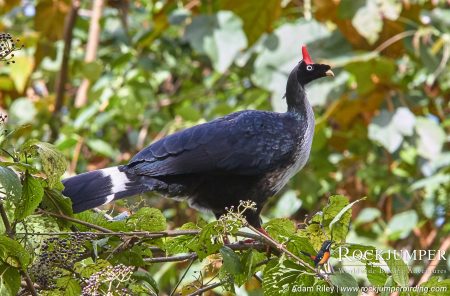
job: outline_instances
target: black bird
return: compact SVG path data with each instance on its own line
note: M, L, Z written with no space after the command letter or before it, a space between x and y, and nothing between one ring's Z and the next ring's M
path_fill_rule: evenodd
M313 111L306 97L305 85L316 79L327 76L334 76L329 65L313 63L304 45L302 51L303 59L294 67L288 78L285 95L288 109L285 113L251 110L233 113L218 119L177 132L154 143L137 153L128 164L89 172L62 180L65 187L63 194L72 200L74 212L79 212L105 204L117 199L152 191L158 192L170 197L186 199L191 207L212 211L217 218L226 212L225 207L238 206L240 200L253 200L257 206L256 211L245 211L248 223L264 232L261 227L260 212L267 199L277 193L305 164L309 157L314 131L315 120Z

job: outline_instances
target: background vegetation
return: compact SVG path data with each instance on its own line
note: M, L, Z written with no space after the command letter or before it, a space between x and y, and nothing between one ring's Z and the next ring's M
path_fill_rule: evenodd
M53 295L73 295L111 292L115 295L135 294L169 294L177 287L184 296L208 287L208 293L250 295L287 295L295 283L310 286L414 286L420 283L430 286L450 286L447 280L450 259L387 263L390 269L373 273L345 273L336 269L347 266L333 255L334 275L322 278L308 267L312 264L299 250L315 253L332 231L336 246L345 244L359 250L449 250L450 155L448 148L450 85L450 12L447 1L334 0L255 0L125 1L12 0L0 2L0 31L12 34L18 49L0 62L0 113L8 117L1 120L0 207L3 222L0 226L0 295L35 293ZM185 203L146 196L121 201L104 208L105 212L90 212L72 215L69 202L60 195L60 177L126 162L135 153L150 143L175 131L242 109L286 110L283 95L288 73L301 58L300 46L306 43L313 60L331 64L337 77L316 82L307 91L316 113L316 131L310 161L279 196L272 199L263 214L267 229L285 248L275 252L269 261L261 243L238 252L239 245L232 242L223 248L222 233L247 236L237 232L243 222L238 215L231 214L221 222L212 222L212 217L189 209ZM368 270L373 262L362 260L359 265ZM351 211L346 204L367 197L354 204ZM423 270L443 271L434 275ZM133 214L123 219L125 211Z

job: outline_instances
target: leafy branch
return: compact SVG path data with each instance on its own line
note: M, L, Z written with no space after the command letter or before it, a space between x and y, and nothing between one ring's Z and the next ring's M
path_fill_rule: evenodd
M0 200L0 215L2 220L5 227L6 233L7 234L9 238L13 240L15 237L14 233L14 229L12 228L10 223L2 200ZM27 287L31 294L31 295L36 296L38 295L33 282L30 276L26 270L27 269L21 268L20 271L21 275L24 277Z

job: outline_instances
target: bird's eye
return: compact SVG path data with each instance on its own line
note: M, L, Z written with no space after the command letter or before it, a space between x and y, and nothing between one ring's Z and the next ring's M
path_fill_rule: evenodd
M312 71L313 70L313 66L311 65L307 65L306 68L308 71Z

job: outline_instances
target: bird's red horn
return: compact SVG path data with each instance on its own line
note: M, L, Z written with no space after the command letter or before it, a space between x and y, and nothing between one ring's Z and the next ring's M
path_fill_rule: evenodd
M307 50L306 46L302 46L302 51L303 61L307 64L313 64L312 60Z

